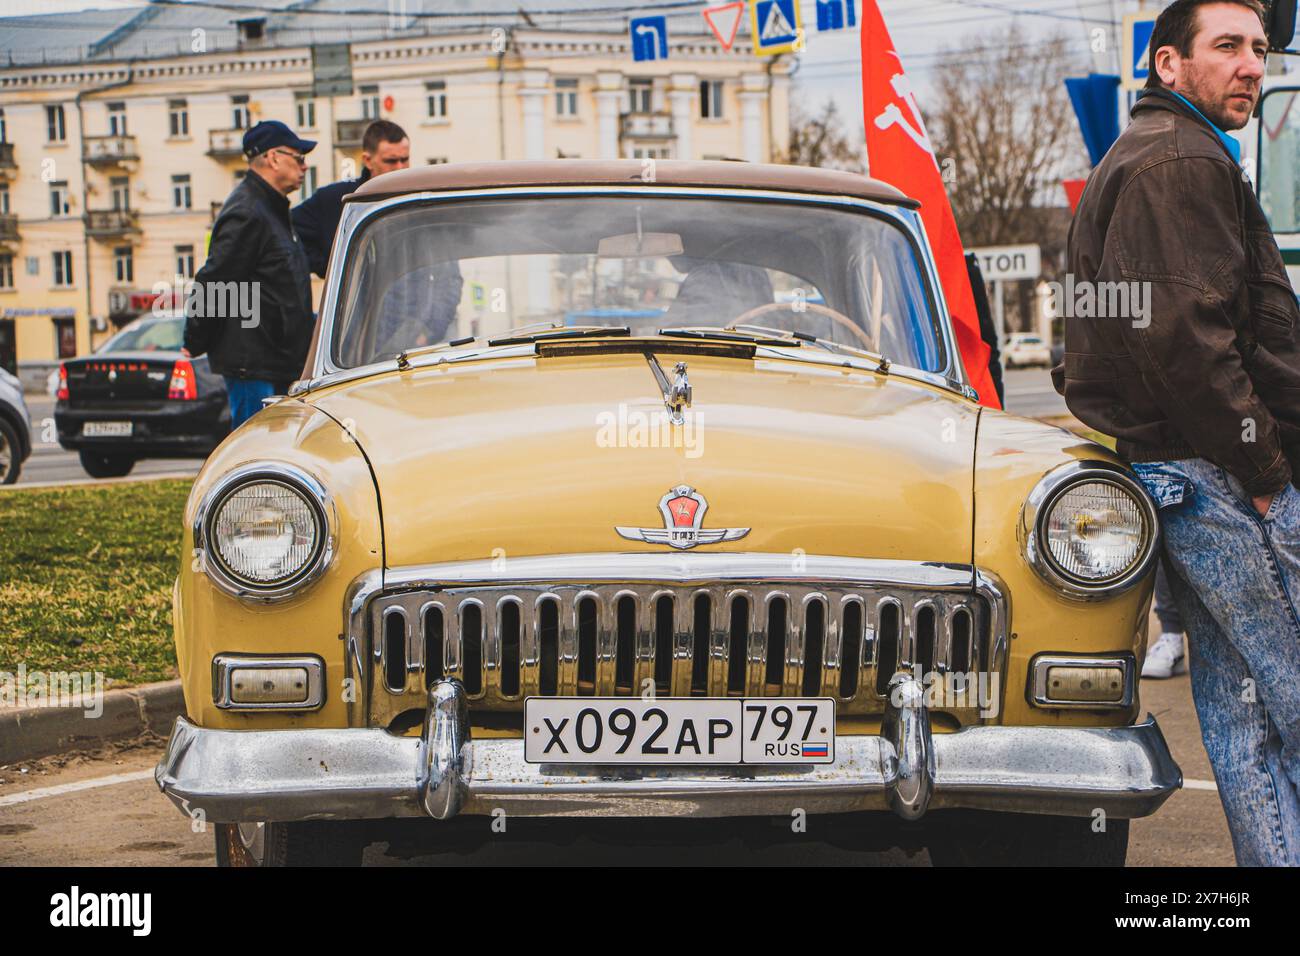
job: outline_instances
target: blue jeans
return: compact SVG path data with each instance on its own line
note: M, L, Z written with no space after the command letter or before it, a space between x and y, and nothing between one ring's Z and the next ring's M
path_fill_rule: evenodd
M224 377L231 414L231 430L236 429L262 408L261 399L278 394L284 394L284 389L277 389L276 384L269 381Z
M1173 571L1168 580L1187 629L1192 690L1203 737L1228 822L1238 866L1300 866L1300 622L1296 602L1300 597L1300 493L1289 485L1276 495L1266 515L1260 517L1240 483L1223 469L1203 459L1132 464L1159 507L1165 551Z

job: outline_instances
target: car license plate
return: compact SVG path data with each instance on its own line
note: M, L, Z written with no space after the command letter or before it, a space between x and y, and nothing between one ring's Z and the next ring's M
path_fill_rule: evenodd
M659 698L529 697L525 703L525 761L529 763L562 764L642 764L805 764L830 763L834 761L835 713L833 698Z
M133 423L129 421L99 421L97 422L84 422L82 434L85 437L128 437L132 435Z

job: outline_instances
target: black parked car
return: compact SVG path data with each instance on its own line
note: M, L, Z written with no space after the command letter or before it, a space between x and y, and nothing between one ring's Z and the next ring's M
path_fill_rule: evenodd
M66 361L61 365L55 417L60 445L79 452L82 466L92 477L119 477L129 473L137 461L145 458L206 457L230 432L230 416L223 378L210 372L207 357L192 359L182 354L184 316L169 314L135 320L90 356Z

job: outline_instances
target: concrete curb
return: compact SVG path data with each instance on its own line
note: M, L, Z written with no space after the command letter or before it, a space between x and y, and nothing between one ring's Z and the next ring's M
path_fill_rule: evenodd
M14 485L0 486L0 492L35 490L54 488L91 486L104 486L179 479L196 479L198 472L168 472L135 476L130 475L121 478L101 479L87 478L55 481L23 483L21 479Z
M0 766L51 755L67 750L98 746L111 740L135 737L147 732L163 737L169 737L176 718L186 711L180 681L174 680L105 692L103 696L103 713L97 718L88 718L83 707L64 707L0 709Z

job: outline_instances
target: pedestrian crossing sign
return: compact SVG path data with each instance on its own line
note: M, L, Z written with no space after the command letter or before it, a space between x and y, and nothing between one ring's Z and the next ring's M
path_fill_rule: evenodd
M1151 67L1149 60L1149 47L1158 11L1149 10L1125 15L1123 22L1123 37L1121 63L1121 77L1122 85L1125 90L1137 90L1145 86Z
M800 51L806 48L798 0L749 0L750 21L754 52L761 55L767 55Z

